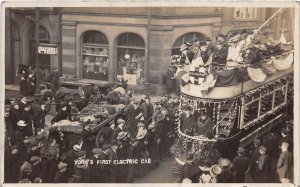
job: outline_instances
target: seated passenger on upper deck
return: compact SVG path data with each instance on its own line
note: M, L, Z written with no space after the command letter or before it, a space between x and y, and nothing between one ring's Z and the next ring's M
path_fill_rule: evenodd
M216 65L225 65L227 61L228 49L228 45L223 34L219 34L216 39L216 47L213 53L212 62Z

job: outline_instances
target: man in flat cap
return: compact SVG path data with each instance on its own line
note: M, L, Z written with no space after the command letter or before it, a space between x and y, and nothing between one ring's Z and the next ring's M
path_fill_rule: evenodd
M55 175L54 180L53 182L56 183L67 183L68 181L67 170L67 166L69 166L65 163L61 162L58 165L58 170Z
M252 152L250 154L250 169L249 173L252 178L253 178L255 172L256 164L257 164L256 162L260 155L260 150L261 142L260 140L256 138L253 143L253 147L254 145Z
M244 147L239 147L238 150L238 154L233 160L232 165L233 163L233 168L235 172L235 182L238 183L244 183L245 181L245 174L250 168L250 162L249 158L246 157L245 154L246 151Z
M97 160L101 160L100 159L99 155L104 152L103 151L101 148L94 148L92 151L93 155L90 159L91 161L89 165L89 168L90 178L89 182L94 183L102 182L101 179L102 167L103 169L102 165L98 165Z

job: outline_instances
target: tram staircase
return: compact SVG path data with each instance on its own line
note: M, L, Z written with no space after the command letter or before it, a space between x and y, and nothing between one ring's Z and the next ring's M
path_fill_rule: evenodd
M227 137L229 136L234 126L234 124L236 117L237 112L233 110L236 110L235 105L235 101L231 101L233 102L226 102L225 104L221 105L219 117L220 122L217 128L219 134L224 136Z

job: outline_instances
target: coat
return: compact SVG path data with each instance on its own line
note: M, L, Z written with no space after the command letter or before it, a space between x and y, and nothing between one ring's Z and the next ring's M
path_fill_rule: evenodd
M249 169L250 165L250 161L246 156L242 155L241 156L237 156L234 158L232 163L236 174L235 173L236 179L236 181L234 182L241 183L245 182L245 172Z
M196 123L194 129L193 134L195 135L193 136L204 135L205 137L212 138L213 132L212 133L213 129L213 124L212 120L208 117L206 117L203 119L202 119L199 117L197 121L197 125Z
M186 115L183 115L181 119L181 131L186 134L189 135L193 135L193 133L195 126L195 118L194 120L193 116L190 115L189 117L186 117Z
M284 178L289 178L290 180L292 179L293 161L293 156L291 152L290 152L284 151L286 152L282 152L278 160L277 165L277 171L280 180Z
M137 116L141 114L142 114L142 109L138 107L138 108L135 109L132 104L130 104L126 107L125 112L125 114L127 118L126 121L127 122L126 127L126 131L128 131L133 138L135 131L136 133L137 127L137 125L139 121L139 119L136 119Z
M21 76L20 79L19 83L20 85L20 94L23 96L27 96L28 94L26 81L25 76Z
M21 119L25 121L26 125L26 127L24 129L24 135L27 136L31 136L33 135L32 120L32 116L30 112L24 111L21 114Z
M54 180L53 182L56 183L67 183L68 181L67 174L68 173L64 172L57 171L55 175Z
M147 148L149 153L149 157L151 160L151 164L154 163L158 163L160 159L159 148L159 142L160 140L156 131L152 132L153 131L148 131L147 137L148 143Z
M35 128L39 128L44 129L45 123L46 112L42 109L40 105L36 104L32 104L34 105L31 105L33 117L33 124Z
M147 124L146 125L149 123L153 114L153 105L150 103L148 104L144 102L141 106L141 108L143 112L144 119Z
M228 45L227 43L223 43L221 48L219 49L220 48L215 48L213 54L212 58L212 62L214 62L218 64L226 64L227 60L228 50Z
M262 155L260 155L256 161L256 165L254 175L254 182L262 183L266 183L269 182L270 168L270 157L268 155L264 154Z
M20 119L20 112L19 108L18 110L14 108L10 108L9 115L10 120L11 122L12 128L15 132L17 128L17 123Z
M175 85L175 79L172 79L173 76L174 78L174 72L172 70L168 69L166 73L166 88L169 89L174 89Z

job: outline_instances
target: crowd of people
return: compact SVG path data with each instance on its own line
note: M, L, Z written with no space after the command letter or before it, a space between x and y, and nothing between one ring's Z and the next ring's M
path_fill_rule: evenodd
M273 133L268 134L260 138L255 139L252 145L247 147L239 147L236 155L232 161L222 158L219 161L217 167L212 167L208 175L192 162L193 158L192 154L184 165L179 180L185 183L243 183L247 182L260 183L288 183L293 181L293 138L289 129L283 128L280 137Z
M10 109L5 112L6 134L7 139L5 153L6 166L5 179L6 182L14 182L25 183L32 182L55 183L66 182L119 183L132 182L137 178L145 176L148 171L156 169L159 165L160 161L166 160L170 155L168 151L172 144L176 134L175 118L177 114L177 109L179 105L179 98L175 96L166 95L161 98L160 102L151 103L149 95L144 95L140 101L131 99L124 111L125 117L120 117L113 120L99 130L98 135L98 142L95 143L97 133L91 133L88 129L84 129L81 135L76 135L59 130L54 124L62 120L71 120L71 112L72 100L66 101L55 114L51 120L51 127L45 123L46 114L43 103L29 103L26 96L19 101L11 99Z

